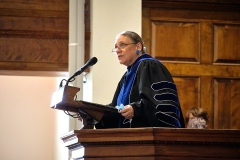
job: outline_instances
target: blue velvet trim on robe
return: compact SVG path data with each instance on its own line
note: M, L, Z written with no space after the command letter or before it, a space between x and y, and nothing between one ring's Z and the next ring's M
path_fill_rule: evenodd
M156 61L160 63L159 61L146 54L144 54L138 58L134 63L132 66L127 67L127 72L125 76L124 82L122 86L121 90L118 96L117 103L117 104L119 107L122 103L124 106L130 103L130 91L132 87L133 83L133 82L135 79L135 78L139 64L144 60L152 60Z

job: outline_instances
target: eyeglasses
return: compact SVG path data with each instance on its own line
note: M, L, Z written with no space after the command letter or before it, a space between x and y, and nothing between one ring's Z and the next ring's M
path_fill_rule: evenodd
M119 49L124 49L127 45L134 44L138 44L136 43L132 43L124 44L126 43L122 43L118 46L114 46L116 47L112 49L112 52L116 52L118 48Z

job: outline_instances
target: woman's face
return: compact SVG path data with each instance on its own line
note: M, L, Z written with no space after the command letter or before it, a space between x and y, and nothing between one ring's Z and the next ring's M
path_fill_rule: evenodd
M131 39L129 37L122 35L116 39L115 46L116 49L117 47L116 54L120 64L126 65L127 66L131 66L139 56L139 55L136 54L136 51L137 49L140 50L140 44L142 43L136 43L138 44L133 43Z

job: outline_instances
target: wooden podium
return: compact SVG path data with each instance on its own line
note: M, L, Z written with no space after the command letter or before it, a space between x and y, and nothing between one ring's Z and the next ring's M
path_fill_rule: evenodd
M93 129L94 124L95 122L99 122L103 116L105 112L117 113L118 111L115 107L104 105L89 102L77 100L74 99L77 93L80 89L76 87L68 86L64 86L53 93L51 104L51 108L61 110L70 115L71 114L70 112L81 115L83 119L84 128L82 129Z
M198 160L202 159L227 160L231 159L236 160L240 160L240 130L218 130L196 129L179 129L157 128L132 128L128 129L92 129L74 130L61 136L61 138L66 146L72 153L72 159L97 160L156 160L160 159L169 160Z
M100 121L105 112L117 113L117 109L113 107L87 102L74 100L75 95L80 89L75 87L65 86L54 92L51 104L51 108L56 109L63 110L66 112L72 112L81 115L85 121L84 128L80 130L74 130L61 136L61 138L66 146L72 153L72 158L75 159L94 160L98 159L109 160L151 160L162 159L171 160L202 159L227 160L225 159L240 160L240 130L219 130L197 129L181 129L159 128L134 128L122 129L118 128L114 129L92 129L95 121Z

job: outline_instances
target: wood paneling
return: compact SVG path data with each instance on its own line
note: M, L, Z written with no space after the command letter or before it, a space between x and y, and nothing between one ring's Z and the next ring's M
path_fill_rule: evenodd
M238 24L228 24L225 23L221 24L214 24L214 62L219 63L240 63L240 23Z
M68 71L68 30L69 0L35 0L31 1L21 0L0 1L0 42L0 70L19 70L32 71L30 70L39 71Z
M193 106L199 106L200 97L198 97L198 94L200 90L200 78L198 77L174 77L174 80L176 84L178 87L178 94L180 101L180 105L185 107L182 107L182 112L185 113L187 113L188 109L189 109ZM184 115L185 118L185 114ZM190 86L192 87L189 87Z
M166 60L170 61L175 60L183 61L198 62L200 58L199 53L199 36L200 38L199 31L200 28L199 23L184 22L186 23L181 22L161 21L152 21L152 35L151 44L152 44L151 48L151 52L154 57L162 60Z
M226 1L218 0L188 0L184 1L158 0L143 0L142 21L143 22L142 31L143 40L149 54L163 62L172 74L177 87L181 105L184 116L190 107L197 106L201 107L207 111L210 117L209 128L220 129L240 129L239 107L240 101L239 95L240 89L240 50L240 2L235 0Z
M1 38L0 40L0 44L1 52L6 54L0 54L0 59L3 61L9 61L14 62L18 61L35 63L36 62L46 62L44 63L50 62L48 63L55 62L60 62L64 63L66 60L65 61L66 55L60 53L63 52L68 52L68 48L66 45L67 42L68 44L68 40L63 40L59 41L58 39L46 39L26 38Z
M7 71L5 70L18 71L68 71L68 38L69 30L68 32L69 24L69 0L30 0L32 1L24 0L9 0L0 2L0 70ZM90 0L85 0L85 63L90 59L90 38L91 34L90 29Z
M240 79L233 80L229 79L215 79L214 82L214 92L215 106L214 106L216 111L214 116L215 122L215 126L220 129L224 128L239 129L240 127L240 121L239 117L240 113L240 105L239 101L240 97Z

